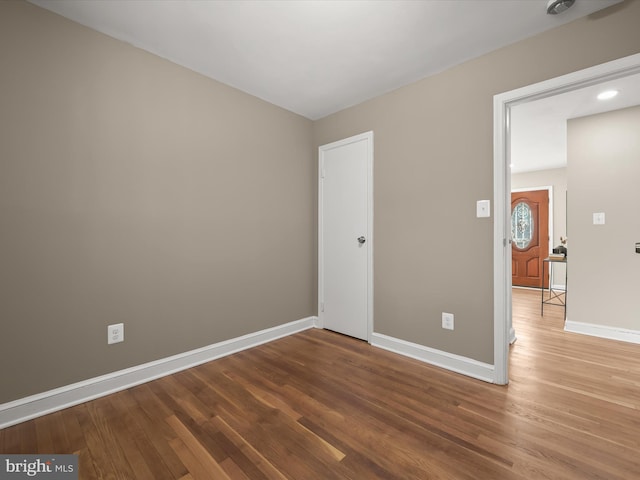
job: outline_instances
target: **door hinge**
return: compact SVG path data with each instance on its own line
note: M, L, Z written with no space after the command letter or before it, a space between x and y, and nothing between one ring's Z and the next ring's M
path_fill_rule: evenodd
M324 306L324 302L321 302L320 305L320 311L323 312L324 312L325 308Z
M325 178L325 164L324 159L321 164L320 174L321 178Z

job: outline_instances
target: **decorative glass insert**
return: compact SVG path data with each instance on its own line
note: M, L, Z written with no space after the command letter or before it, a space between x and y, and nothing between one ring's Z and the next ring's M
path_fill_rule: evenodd
M534 228L532 214L530 207L524 202L520 202L513 209L511 221L511 233L513 241L517 248L522 249L527 248L533 238Z

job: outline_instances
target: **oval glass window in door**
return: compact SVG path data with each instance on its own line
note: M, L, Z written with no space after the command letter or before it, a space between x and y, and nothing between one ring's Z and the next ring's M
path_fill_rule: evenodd
M528 247L533 237L533 229L534 229L531 209L527 203L523 202L519 202L513 209L511 220L511 232L513 242L517 248L524 249Z

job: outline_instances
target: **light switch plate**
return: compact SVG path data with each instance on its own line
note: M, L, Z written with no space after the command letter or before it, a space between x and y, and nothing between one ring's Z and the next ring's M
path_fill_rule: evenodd
M490 200L480 200L478 201L477 202L477 213L476 211L477 218L490 217Z
M593 213L593 225L604 225L605 223L605 213Z

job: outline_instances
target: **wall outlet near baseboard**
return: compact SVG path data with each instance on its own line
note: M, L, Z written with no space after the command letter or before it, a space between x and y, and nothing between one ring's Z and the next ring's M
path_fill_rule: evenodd
M108 344L118 343L124 341L124 326L123 322L118 324L108 325Z
M450 313L442 312L442 328L445 329L454 330L454 314Z

